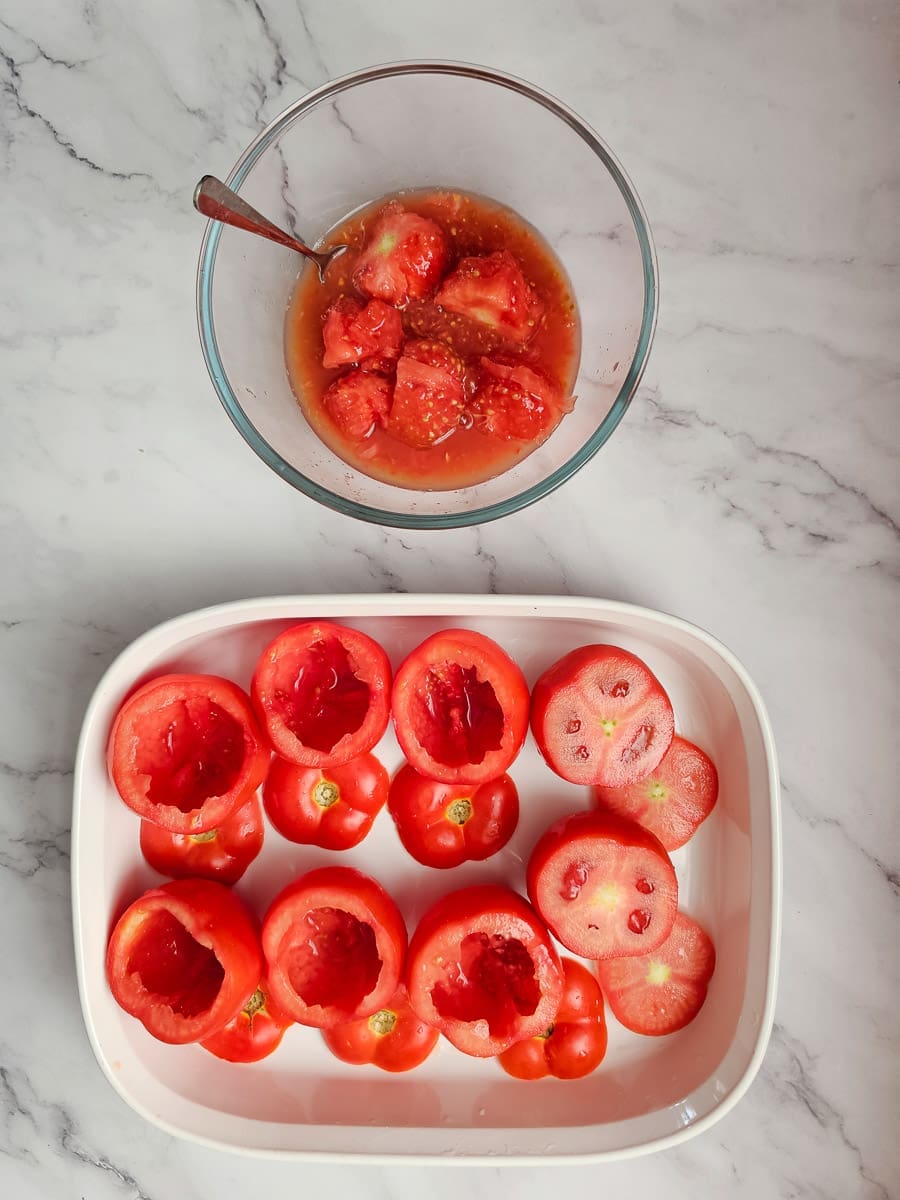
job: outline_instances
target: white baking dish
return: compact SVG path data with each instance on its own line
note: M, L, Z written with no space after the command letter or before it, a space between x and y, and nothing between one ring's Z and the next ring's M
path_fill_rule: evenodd
M564 597L363 595L275 597L221 605L172 620L138 638L110 667L92 698L83 725L74 780L72 875L75 947L83 1015L95 1054L109 1081L135 1110L171 1133L239 1152L334 1159L352 1156L398 1161L512 1161L622 1158L677 1144L710 1127L743 1096L762 1060L773 1018L780 922L780 826L777 772L771 728L755 685L735 657L707 633L667 615L619 603ZM667 1038L642 1038L619 1027L611 1016L608 1058L593 1075L582 1081L525 1083L508 1078L494 1062L467 1058L444 1042L419 1070L399 1076L343 1065L329 1054L315 1029L291 1028L276 1054L259 1064L233 1066L194 1046L174 1047L157 1042L115 1005L104 979L104 951L114 912L159 878L139 855L137 817L120 802L106 774L107 733L119 704L137 680L170 670L217 672L247 686L260 648L282 627L312 617L331 618L363 629L385 645L394 665L428 633L453 624L475 628L497 639L519 662L530 682L563 652L590 641L614 642L643 656L670 693L679 731L708 749L719 769L722 792L715 811L688 845L674 854L682 908L709 929L719 960L705 1006L690 1027ZM511 843L493 859L446 872L422 868L403 852L386 812L362 844L339 858L379 878L400 902L410 927L438 894L477 880L504 880L524 891L524 862L538 834L557 816L588 805L587 791L561 782L545 767L530 738L512 770L522 801L521 823ZM286 842L268 828L263 852L236 889L259 911L292 877L335 856ZM391 770L401 758L390 732L376 751Z

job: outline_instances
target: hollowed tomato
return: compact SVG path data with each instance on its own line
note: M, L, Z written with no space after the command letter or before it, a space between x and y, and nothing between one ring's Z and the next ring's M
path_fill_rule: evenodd
M230 885L237 882L261 850L264 834L262 807L258 796L254 793L216 828L195 834L172 833L149 821L142 820L140 830L140 847L145 860L158 872L171 878L203 877Z
M678 887L674 869L660 841L639 825L607 813L579 812L554 823L537 842L527 866L527 891L537 911L560 942L573 953L595 960L648 953L662 943L671 931L677 910Z
M110 989L119 1006L140 1020L153 1036L165 1042L177 1044L200 1041L222 1027L238 1013L255 990L262 972L262 956L255 922L236 895L224 885L207 880L184 879L150 889L131 904L116 923L107 947L106 970Z
M563 973L547 929L525 900L505 886L485 885L462 889L445 896L424 915L411 940L407 968L407 985L411 1006L421 1019L438 1030L463 1052L478 1057L496 1056L515 1042L543 1033L556 1018L563 991Z
M620 787L643 778L658 765L673 739L674 721L671 702L658 680L640 658L615 646L588 645L570 652L548 669L535 684L532 695L531 724L538 747L551 768L565 780L578 784Z
M235 1017L210 1037L202 1041L203 1047L215 1056L230 1062L257 1062L268 1056L280 1045L285 1031L293 1022L293 1018L279 1007L265 981L261 980L253 993Z
M353 1065L373 1065L391 1073L405 1072L418 1066L431 1054L438 1040L438 1031L425 1023L411 1009L405 987L401 985L389 1003L370 1016L343 1023L323 1031L323 1037L331 1052L338 1058Z
M312 870L284 889L275 899L263 921L262 940L271 991L279 1005L299 1023L326 1029L343 1021L369 1016L387 1004L396 990L403 967L407 941L405 924L393 900L376 881L349 867L334 866Z
M143 818L171 832L197 834L217 827L259 786L266 774L271 752L258 726L247 695L232 681L209 675L168 674L148 681L126 700L116 716L109 739L108 758L110 774L123 801Z
M331 623L310 621L293 626L276 637L264 650L254 671L251 693L257 711L277 752L288 761L311 767L337 766L371 749L384 733L388 721L391 672L386 653L373 639L357 630Z
M449 629L430 636L407 657L396 674L391 703L395 732L408 761L421 774L441 782L477 784L497 777L505 772L518 754L527 731L529 700L528 687L520 669L499 645L483 635L469 630Z

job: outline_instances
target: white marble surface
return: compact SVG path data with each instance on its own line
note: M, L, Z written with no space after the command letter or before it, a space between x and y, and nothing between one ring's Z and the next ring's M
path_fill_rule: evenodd
M695 1196L881 1198L898 1196L898 910L897 721L900 170L897 6L889 0L633 4L625 0L355 4L317 0L0 1L0 328L3 432L0 441L0 931L5 981L0 997L0 1194L25 1200L281 1195L301 1181L305 1193L360 1197L549 1196L565 1189L689 1200ZM173 1140L133 1115L99 1074L84 1034L75 987L68 890L71 767L83 707L108 661L135 635L166 617L217 600L274 592L384 589L569 592L632 600L689 617L732 646L761 685L777 730L784 778L785 894L783 961L776 1027L760 1077L740 1106L710 1133L676 1151L632 1163L554 1171L337 1168L249 1162ZM619 153L643 197L656 234L663 288L659 330L644 384L616 437L580 476L535 509L482 529L416 536L353 524L296 495L247 450L222 414L203 369L194 325L193 281L201 224L189 208L192 183L206 170L224 174L263 120L325 78L376 61L417 56L472 58L531 78L582 111Z

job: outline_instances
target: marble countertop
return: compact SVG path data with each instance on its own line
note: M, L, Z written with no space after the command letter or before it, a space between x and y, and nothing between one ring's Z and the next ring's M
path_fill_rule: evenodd
M565 1188L680 1200L702 1195L887 1199L898 1194L898 901L897 742L900 305L898 10L889 0L717 5L710 0L635 5L622 1L354 5L318 0L94 0L79 6L0 0L0 263L3 437L0 441L0 943L7 982L0 996L0 1191L19 1200L196 1197L281 1193L301 1179L306 1195L392 1196L546 1197L561 1185L550 1171L309 1166L249 1161L175 1140L143 1122L115 1094L93 1062L75 986L68 887L72 761L83 708L106 665L137 634L167 617L228 598L307 591L456 590L585 594L633 601L681 615L713 632L742 658L762 690L776 728L783 774L784 926L780 995L769 1053L749 1094L716 1128L679 1149L630 1163L567 1168ZM413 57L468 58L530 78L579 110L614 147L643 197L657 240L662 288L659 328L645 379L617 435L579 476L534 509L483 528L431 534L398 533L347 521L293 492L248 451L222 414L200 360L192 292L201 225L189 203L200 173L225 173L262 123L313 85L371 62Z

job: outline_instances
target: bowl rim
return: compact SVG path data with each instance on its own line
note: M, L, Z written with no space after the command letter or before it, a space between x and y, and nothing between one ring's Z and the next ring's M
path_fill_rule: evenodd
M258 457L296 489L334 511L382 526L412 529L458 528L478 525L520 511L555 491L597 453L619 425L643 376L658 318L659 293L657 256L647 216L634 186L614 154L593 128L554 95L519 77L489 67L452 60L429 59L398 61L374 65L337 77L310 91L282 111L250 143L225 179L228 185L238 191L261 155L279 134L305 112L355 86L397 76L439 74L474 79L506 88L541 105L568 125L604 163L624 199L636 231L641 254L644 290L641 326L634 355L614 401L600 425L574 455L539 482L504 500L462 512L433 514L398 512L360 503L320 485L286 461L260 433L244 411L230 383L218 348L213 319L212 285L217 251L223 225L208 220L201 245L196 282L197 316L202 352L212 383L229 418Z

